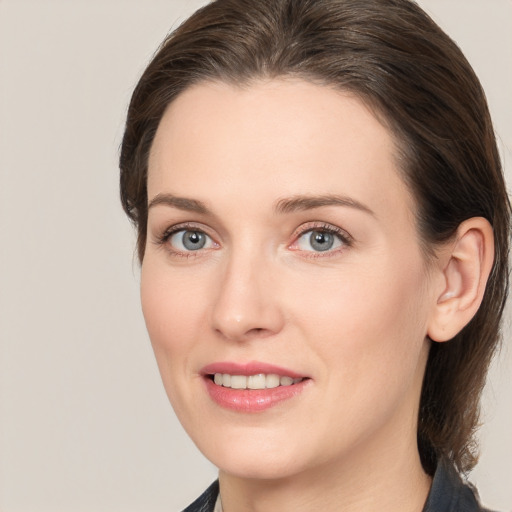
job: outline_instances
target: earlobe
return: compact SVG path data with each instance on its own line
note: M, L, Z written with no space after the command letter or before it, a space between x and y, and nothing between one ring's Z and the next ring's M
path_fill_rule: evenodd
M492 227L486 219L480 217L476 217L464 221L457 230L455 238L449 245L447 251L440 260L441 264L440 273L440 287L437 293L436 301L427 334L434 341L442 342L452 339L473 318L481 303L494 258L494 239Z

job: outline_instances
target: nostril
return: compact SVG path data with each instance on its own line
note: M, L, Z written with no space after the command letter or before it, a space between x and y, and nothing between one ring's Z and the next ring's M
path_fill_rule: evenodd
M252 328L247 331L244 336L246 339L257 338L264 338L270 336L274 334L272 330L264 328Z

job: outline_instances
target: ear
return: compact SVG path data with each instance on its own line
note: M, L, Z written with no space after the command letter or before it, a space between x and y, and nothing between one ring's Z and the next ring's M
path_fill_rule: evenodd
M433 341L442 342L452 339L473 318L481 303L494 258L494 237L492 227L486 219L477 216L464 221L459 227L453 240L439 252L439 266L435 268L439 278L435 280L436 284L435 297L436 301L429 323L427 334Z

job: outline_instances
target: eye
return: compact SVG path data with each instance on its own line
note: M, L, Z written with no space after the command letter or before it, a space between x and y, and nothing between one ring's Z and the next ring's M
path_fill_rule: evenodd
M167 240L172 249L178 252L184 252L197 251L203 249L208 249L214 247L214 242L207 234L199 230L186 229L182 229L170 234L167 238Z
M351 239L349 235L339 228L328 226L313 226L312 228L304 230L298 235L296 240L291 247L292 249L306 252L323 253L333 252L341 248L351 246Z
M299 237L297 241L297 247L299 250L306 251L325 252L342 246L342 242L339 236L330 232L322 230L309 230Z

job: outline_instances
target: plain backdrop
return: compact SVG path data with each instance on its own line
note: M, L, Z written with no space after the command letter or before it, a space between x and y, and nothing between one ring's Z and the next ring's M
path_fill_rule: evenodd
M0 0L0 512L53 512L180 511L215 478L216 469L199 454L174 417L161 384L140 311L133 232L119 205L117 158L126 109L132 89L154 50L168 31L205 1L189 0ZM461 46L480 77L487 93L511 184L512 136L512 1L508 0L421 0L421 4ZM485 397L485 425L481 432L483 457L470 479L478 485L485 504L503 511L512 511L512 386L511 329L508 325L501 359L493 366Z

